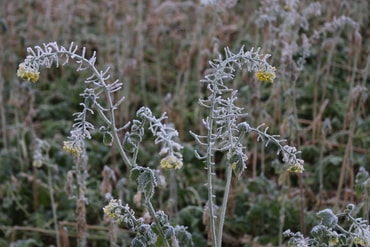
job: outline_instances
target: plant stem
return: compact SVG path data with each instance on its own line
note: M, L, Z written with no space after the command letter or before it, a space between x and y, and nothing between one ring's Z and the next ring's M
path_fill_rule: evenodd
M226 183L225 188L224 195L221 208L220 211L220 216L218 228L218 232L217 237L218 237L217 242L219 247L221 247L223 231L223 229L225 218L227 206L229 195L231 183L232 175L232 166L229 164L227 164L226 173Z
M212 176L213 174L212 169L214 164L213 159L213 148L214 144L213 137L213 127L214 123L213 114L215 108L215 104L216 96L215 92L212 92L211 99L211 105L209 113L209 120L207 140L208 145L207 150L207 161L206 159L207 167L207 176L208 198L208 204L210 215L210 223L212 238L212 247L214 247L218 246L217 243L215 220L216 215L215 217L213 198L214 197L213 192L213 188Z
M112 134L114 143L117 145L119 152L124 162L128 167L128 168L132 168L135 164L131 164L131 162L124 150L117 132L117 129L115 121L115 113L114 115L115 108L113 102L112 97L110 93L107 89L107 86L103 79L100 76L100 74L94 66L91 66L92 69L95 75L99 78L101 82L104 86L106 95L108 102L110 113L110 121L107 121L103 116L102 119L111 127L112 131ZM98 110L99 113L104 115L99 109ZM89 64L87 59L84 60Z
M47 164L48 182L48 186L50 197L52 211L53 217L54 225L56 236L56 241L57 247L60 247L60 240L58 228L58 222L57 217L56 206L54 196L54 192L52 182L51 164Z
M280 207L279 212L279 229L278 234L279 232L279 237L278 242L279 246L282 246L283 240L283 233L285 222L286 203L287 197L287 172L283 171L281 175L279 175L283 178L281 179L282 183L281 187L282 187L279 198Z
M3 98L3 92L4 86L3 88L4 82L3 78L0 74L0 107L1 125L2 139L4 150L8 150L8 145L7 141L8 135L7 127L6 116L5 104ZM0 68L1 70L1 65Z
M151 202L149 201L146 203L150 214L156 225L159 232L160 237L162 238L164 243L166 247L171 247L166 238L165 239L165 235L159 221L156 216L155 210Z
M88 175L87 170L88 172L87 161L87 156L86 151L84 146L83 152L79 156L75 158L75 163L77 186L77 203L76 207L77 217L77 247L85 247L87 242L87 233L86 212L86 205L85 207L86 200L85 196L86 188L86 180Z
M137 14L138 18L137 31L137 53L139 64L140 71L139 74L139 78L142 91L141 92L144 105L148 105L148 97L146 89L145 71L144 50L145 41L144 40L144 23L143 16L144 12L143 11L145 7L143 1L144 0L140 0L138 1L137 2Z
M112 93L108 90L108 86L97 69L96 68L88 59L82 56L80 56L68 51L59 51L55 53L58 55L67 55L72 58L75 59L79 59L81 60L89 66L97 78L99 78L101 84L104 89L107 98L109 110L110 118L109 120L102 111L97 106L96 109L97 109L99 114L102 118L105 123L112 129L112 133L114 144L115 142L117 146L120 154L124 162L127 166L128 168L132 168L134 166L127 155L124 150L117 132L117 129L115 121L115 116L114 112L116 109L115 105L113 104L113 100L111 94Z
M176 174L175 170L170 170L170 195L171 201L173 201L171 208L168 214L169 214L170 217L178 217L178 192L177 185Z

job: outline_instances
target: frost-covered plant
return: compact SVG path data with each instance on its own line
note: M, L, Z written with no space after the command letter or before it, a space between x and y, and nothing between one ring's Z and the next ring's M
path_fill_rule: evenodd
M370 245L370 227L367 221L361 218L355 218L352 214L355 208L354 204L349 204L343 212L335 215L331 209L325 209L318 212L317 216L321 219L320 223L312 228L310 237L306 237L300 232L295 233L288 230L283 233L285 237L289 238L288 246L307 247L322 247L327 246L331 247L338 246L355 246L357 247Z
M170 243L171 243L171 246L192 246L191 236L186 230L186 228L179 226L174 227L170 225L167 215L162 211L156 211L157 219L153 223L149 224L144 222L143 218L136 218L134 211L127 205L122 205L121 200L112 199L107 206L103 208L105 214L116 221L119 225L126 226L137 233L136 237L131 241L131 246L166 246L164 239ZM158 240L156 232L156 229L158 229L157 225L160 225L163 230L162 236L161 234L162 239Z
M40 139L36 137L34 137L34 138L33 160L32 165L36 168L41 168L44 164L47 168L48 187L53 216L53 220L56 237L57 247L61 246L60 245L60 240L58 230L57 206L55 202L54 195L53 185L52 180L52 175L57 166L51 163L50 159L49 158L50 144L46 141Z
M370 178L369 173L364 167L360 167L355 179L356 189L356 193L361 199L362 197L362 202L360 205L356 205L361 207L363 207L363 218L367 220L369 220L370 206Z
M297 76L296 74L303 69L307 59L311 54L312 46L315 40L319 39L323 40L329 34L344 30L345 26L349 26L354 32L358 32L359 24L354 21L350 18L346 16L335 17L318 28L310 26L311 19L322 14L325 7L325 3L313 1L306 5L301 0L286 0L282 1L276 0L263 0L260 7L257 12L255 23L259 28L268 27L269 38L266 40L268 49L274 49L281 52L280 61L281 65L292 70L293 74L289 74L284 70L281 76L285 77L289 75L293 78Z
M341 34L348 36L352 35L359 43L361 39L360 31L360 25L349 17L345 16L334 17L326 22L316 24L315 20L319 16L327 15L326 2L320 1L284 0L263 0L258 10L254 19L258 29L265 29L266 35L264 46L266 50L273 51L273 58L278 60L279 68L278 75L280 79L279 85L276 90L284 89L284 94L292 96L284 98L285 113L292 127L293 138L298 135L300 128L298 121L298 106L296 102L300 97L297 84L307 83L301 78L307 71L304 70L306 63L311 56L320 56L320 50L324 50L330 64L331 59L331 55L327 55L328 52L326 47L334 48L336 43L342 40ZM320 104L318 104L317 89L315 88L313 107L313 118L317 116L318 108ZM319 60L317 71L317 77L316 81L324 80L320 74L320 67L325 67ZM275 111L281 111L282 107L275 107ZM322 84L324 89L328 84ZM327 96L321 96L323 100ZM316 132L316 126L312 132ZM277 104L280 101L274 100Z
M199 104L207 109L207 116L202 120L207 132L207 135L199 135L192 132L191 133L200 145L201 149L196 152L197 158L205 162L207 173L208 200L207 211L209 211L209 220L206 220L209 224L212 246L217 247L222 246L222 235L232 174L233 172L239 178L246 167L246 147L243 143L243 137L254 131L258 136L258 140L264 141L266 146L271 142L276 144L279 148L278 155L281 151L287 170L294 172L303 172L303 161L295 156L299 153L296 148L283 144L285 140L280 139L278 135L270 135L267 127L263 129L264 123L255 128L250 126L251 125L242 119L246 116L241 107L236 106L237 94L237 90L228 87L228 82L234 78L236 69L241 69L244 65L248 71L255 71L256 78L260 81L272 83L275 77L275 69L266 61L269 55L261 55L259 49L255 50L244 51L243 46L238 53L234 54L227 47L225 50L225 59L220 54L218 58L210 62L211 70L202 81L206 85L210 95L205 99L200 99ZM215 198L213 186L215 173L215 152L225 152L228 164L226 168L226 181L224 195L220 209L216 212Z
M301 135L303 126L299 120L298 113L300 109L304 110L301 103L305 93L302 89L307 87L313 88L312 119L317 119L310 127L312 131L311 139L314 143L320 136L320 127L325 125L321 118L328 101L331 96L327 94L329 82L329 71L333 64L332 55L338 44L344 41L342 37L349 37L357 43L361 44L360 25L347 16L335 16L327 6L331 4L326 1L278 0L262 0L254 19L257 28L264 31L264 48L269 51L273 51L273 62L280 65L277 75L280 79L269 99L265 102L273 102L274 116L277 124L283 122L281 133L295 143L299 149L301 145L301 138L296 138ZM319 170L320 196L324 188L323 177L323 162L318 161ZM339 196L343 186L344 168L342 171L338 183L336 203L339 204ZM304 208L302 203L300 209L300 224L302 228L305 224ZM284 205L280 212L280 232L284 227ZM300 192L303 196L303 176L299 176ZM315 66L314 73L305 67ZM313 57L320 57L324 59L314 59L317 64L311 62ZM320 16L330 17L318 22ZM311 80L307 80L312 74L315 78ZM348 151L352 144L348 140ZM343 121L345 130L347 121ZM356 81L353 73L352 82ZM352 116L346 119L357 119ZM288 97L280 98L281 94ZM352 88L353 83L348 83ZM301 200L306 200L301 195ZM282 238L278 242L282 244ZM324 81L328 83L318 83ZM350 47L345 45L346 49Z
M105 214L122 225L124 223L138 235L131 242L132 246L192 246L191 235L186 232L186 228L180 226L172 227L163 211L156 211L151 202L157 183L158 173L154 170L137 164L138 152L146 127L148 128L155 138L154 143L162 145L161 153L164 157L161 162L162 168L173 168L178 169L182 167L182 156L180 152L182 146L174 140L178 137L178 132L169 124L165 124L166 117L164 113L159 119L154 116L149 108L143 107L136 112L137 119L120 127L116 126L115 111L124 100L124 96L114 103L113 98L113 93L121 89L123 84L118 80L110 81L109 67L99 71L95 66L96 56L95 51L91 57L86 57L86 48L82 48L82 53L78 53L78 47L72 43L68 48L59 45L54 42L26 49L29 54L19 66L17 76L35 83L40 77L39 68L43 66L50 68L54 63L57 67L66 64L71 60L75 60L78 65L77 71L90 70L91 74L85 81L87 86L81 95L83 99L81 111L74 114L74 123L68 139L63 146L64 150L75 156L75 168L68 176L72 182L75 175L77 183L77 204L79 236L78 246L86 246L86 207L87 200L85 196L87 173L87 155L85 147L85 140L92 138L91 133L95 128L94 124L88 121L88 115L98 113L104 124L97 129L103 134L103 143L108 146L113 144L118 149L124 163L130 170L131 178L137 182L138 190L144 194L144 204L147 208L153 221L151 224L144 224L142 218L136 219L133 212L128 206L123 206L114 199L104 209ZM122 141L118 133L131 127L126 134ZM67 188L73 188L70 183Z
M148 107L142 107L136 113L136 119L121 126L116 126L115 111L120 104L125 101L123 97L114 103L112 94L121 88L123 84L117 80L110 83L109 67L100 71L95 67L95 53L88 59L83 48L81 55L77 53L78 47L72 43L68 49L54 42L28 49L29 54L19 67L18 75L23 78L35 83L39 77L39 66L65 65L71 59L75 60L78 65L77 71L88 70L93 72L85 81L87 87L81 95L83 99L81 112L76 113L70 136L64 143L64 150L75 155L75 171L79 193L78 200L79 222L82 222L81 227L85 227L86 223L81 217L85 216L85 205L87 201L83 193L86 188L87 170L87 157L85 145L85 140L92 138L91 131L95 129L94 124L88 121L88 114L98 113L104 124L97 129L103 134L103 144L117 147L122 158L130 172L131 179L137 182L138 191L144 195L143 203L150 214L152 222L146 223L143 218L136 218L134 211L127 205L123 205L120 200L112 199L104 209L105 215L120 225L125 225L135 232L137 236L131 241L131 246L193 246L191 236L183 226L171 226L167 217L162 210L155 210L151 202L157 186L158 176L157 170L139 165L138 152L147 128L155 138L154 143L161 145L160 155L164 155L159 165L165 169L180 169L183 165L181 150L183 146L176 141L178 133L170 124L166 123L166 115L156 118ZM244 138L253 131L257 134L258 140L263 141L266 146L273 142L278 148L278 154L281 152L287 171L303 173L303 160L296 157L299 151L294 147L284 144L285 140L276 135L269 134L268 129L264 124L254 127L244 120L245 115L244 109L236 105L237 97L237 90L228 87L227 83L234 78L236 69L241 69L245 66L248 71L254 71L257 80L267 83L272 83L275 78L275 69L267 61L268 55L261 54L259 49L245 51L243 46L238 53L234 54L226 47L225 52L225 59L221 56L210 62L211 70L201 82L205 84L209 92L209 96L205 99L199 99L199 104L208 110L207 116L202 120L207 132L205 136L190 132L200 145L200 149L195 152L196 156L206 164L207 174L208 202L209 216L204 220L209 222L212 246L217 247L222 246L222 235L231 181L233 172L239 178L245 170L247 158ZM216 213L215 197L213 187L215 172L215 152L225 152L227 160L225 191L220 210ZM78 246L86 246L86 238L81 238ZM118 132L127 130L122 141L119 136Z

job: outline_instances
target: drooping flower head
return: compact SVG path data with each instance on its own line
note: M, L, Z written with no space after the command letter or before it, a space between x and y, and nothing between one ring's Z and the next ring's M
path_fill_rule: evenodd
M104 207L103 208L104 213L109 217L112 219L117 220L119 217L121 213L121 202L120 200L112 199L111 200L108 205L107 205Z
M173 155L169 155L165 157L160 161L160 163L162 168L167 169L180 169L183 165L183 164L182 160Z
M292 173L303 173L304 169L303 165L299 162L296 163L292 165L288 168L288 171Z
M81 150L77 145L70 141L64 141L63 149L67 152L72 154L76 156L78 156L81 152Z
M34 83L39 79L39 71L36 69L30 66L25 63L20 63L17 72L17 76L23 79L30 81Z
M258 70L255 75L257 79L258 80L262 82L268 82L272 83L276 76L275 71L276 70L273 66L271 70Z

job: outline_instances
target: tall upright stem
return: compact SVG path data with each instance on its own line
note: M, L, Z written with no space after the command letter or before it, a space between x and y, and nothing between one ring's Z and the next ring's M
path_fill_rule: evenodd
M76 210L77 214L77 247L85 247L87 244L87 233L86 210L86 199L85 195L86 189L86 180L88 176L87 170L88 172L87 156L85 147L82 152L75 160L75 164L77 184L77 206Z
M58 228L57 212L56 207L54 196L54 192L52 183L52 179L51 164L47 164L48 182L48 187L50 196L51 206L52 210L54 227L56 235L56 243L57 247L60 247L60 240Z
M207 141L208 145L207 152L207 176L208 198L208 204L210 215L210 223L212 238L212 247L218 247L217 242L215 220L216 214L215 216L213 199L214 198L213 191L213 182L212 178L213 174L213 167L214 163L213 158L213 144L214 146L213 137L213 127L214 123L213 116L213 112L215 108L215 102L216 96L214 92L213 91L211 98L211 105L209 113L209 119L208 132Z
M166 247L170 247L170 245L165 237L165 235L163 231L163 229L157 217L156 216L155 210L151 202L149 200L148 203L146 203L147 206L150 214L156 225L158 230L159 234L163 240L164 243Z
M232 175L232 166L229 164L228 163L226 170L226 182L224 194L221 208L220 213L218 229L218 235L217 233L218 240L217 238L218 247L221 247L222 245L222 237L223 229L225 218L228 200L230 190Z

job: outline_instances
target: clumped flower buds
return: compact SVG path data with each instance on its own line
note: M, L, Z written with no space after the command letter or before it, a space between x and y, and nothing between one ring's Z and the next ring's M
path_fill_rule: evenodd
M17 76L23 79L30 81L34 83L39 79L39 72L35 69L29 66L25 63L20 63L17 72Z
M42 167L43 163L42 160L33 160L32 165L33 167L38 168Z
M303 173L304 169L304 166L300 163L304 163L302 162L298 162L292 165L288 168L288 171L294 173ZM300 161L304 161L302 160L297 160Z
M162 159L160 163L162 168L167 169L180 169L183 165L183 164L182 160L173 155L170 155Z
M103 210L106 215L112 219L116 220L118 219L120 214L121 214L121 208L120 210L121 204L121 202L119 200L113 199L109 202L109 204L104 207Z
M262 82L268 82L273 83L274 78L275 80L276 75L274 71L273 70L269 71L265 70L260 70L258 71L257 71L255 75L257 79L258 80Z
M72 154L76 156L78 156L81 152L80 148L78 148L76 144L74 144L70 141L64 141L63 149L67 152Z

